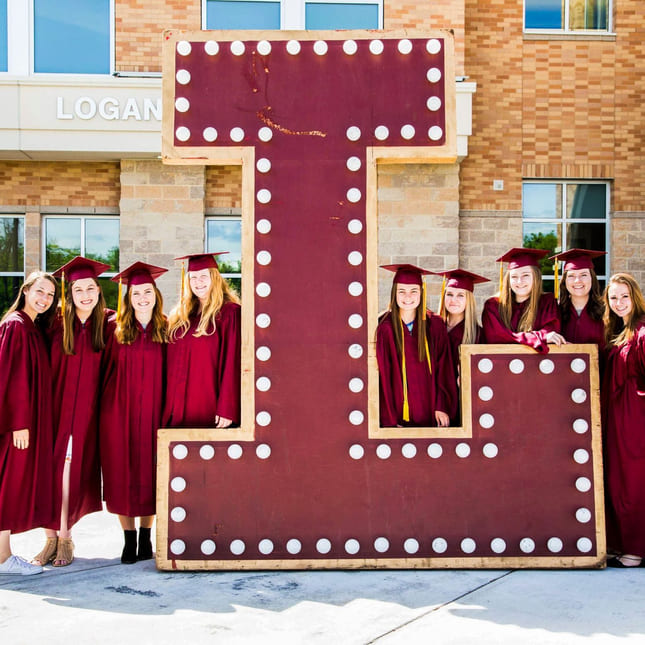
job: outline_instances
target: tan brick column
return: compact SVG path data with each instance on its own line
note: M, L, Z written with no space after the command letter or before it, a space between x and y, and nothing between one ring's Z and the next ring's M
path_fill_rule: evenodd
M41 269L41 216L38 207L28 206L25 215L25 223L24 238L25 242L24 249L25 271L25 278L30 272Z

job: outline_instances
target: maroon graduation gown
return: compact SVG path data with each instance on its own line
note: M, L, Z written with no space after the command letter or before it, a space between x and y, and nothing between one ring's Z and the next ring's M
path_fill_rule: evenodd
M19 311L12 313L0 326L0 530L11 530L14 534L49 524L53 517L52 474L53 433L51 418L51 373L47 349L44 337L26 313ZM13 446L13 431L29 428L29 445L27 449L19 450Z
M605 347L604 331L604 325L602 319L598 321L591 318L588 309L588 305L578 314L574 307L570 304L570 313L567 321L562 320L562 334L569 343L595 343L598 347L600 351Z
M617 525L619 544L615 545L621 552L645 557L645 397L638 393L645 395L645 322L641 322L632 340L621 347L613 346L609 348L602 394L603 402L603 422L606 446L605 451L608 494Z
M410 417L409 422L403 422L403 384L400 358L397 353L391 314L388 312L377 326L376 349L379 372L380 394L380 423L382 427L408 426L419 427L427 427L436 426L435 411L443 411L453 418L456 412L457 398L450 348L444 321L438 316L428 312L426 331L431 360L431 374L426 360L419 361L417 344L418 332L416 324L410 333L404 324L404 344Z
M531 347L541 353L548 353L548 347L546 337L550 331L560 332L560 324L558 307L553 295L545 292L540 298L536 318L533 324L533 331L527 332L518 332L517 327L528 300L521 303L513 302L510 329L505 326L501 319L499 312L499 301L497 297L489 298L485 303L482 314L483 342L491 344L519 343Z
M229 302L223 305L216 318L216 328L214 333L197 337L193 335L199 322L199 314L190 318L190 327L184 336L167 345L167 381L163 425L167 427L215 427L215 415L233 420L233 426L240 423L241 338L240 305Z
M132 517L155 515L156 487L156 447L157 431L161 426L163 403L165 356L165 344L152 341L150 324L145 330L136 322L139 333L133 344L119 344L114 335L115 324L111 319L109 327L110 335L105 349L103 390L101 398L99 429L101 464L103 476L103 495L109 512Z
M451 350L451 357L453 368L455 381L457 384L457 391L460 395L459 380L459 373L460 359L459 348L463 341L465 326L465 320L464 319L447 332ZM461 425L460 408L459 403L454 418L451 418L451 426L457 426ZM481 338L481 328L478 324L477 327L475 343L479 343Z

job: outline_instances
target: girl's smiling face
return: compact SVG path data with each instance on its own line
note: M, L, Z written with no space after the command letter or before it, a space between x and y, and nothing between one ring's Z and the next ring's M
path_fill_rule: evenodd
M515 300L519 303L523 302L529 298L533 287L533 272L530 267L522 267L509 270L509 281L511 289L515 295Z
M578 270L568 270L565 279L565 283L567 290L572 297L584 297L589 295L592 287L592 277L589 269L582 269Z
M22 310L34 320L38 314L45 313L52 305L55 295L55 287L49 279L41 277L36 280L30 287L24 289L25 303Z
M633 310L633 303L630 291L628 285L618 282L614 282L609 285L608 292L608 299L609 305L612 311L626 322Z
M421 299L421 288L419 285L398 283L396 287L396 302L401 312L405 312L416 311Z
M156 296L152 282L143 284L133 285L130 289L130 301L137 317L142 316L146 317L151 315L156 303Z
M447 287L444 296L444 305L447 312L452 315L457 315L465 312L467 300L467 293L465 289L451 287Z
M71 286L72 298L76 313L80 318L85 319L90 315L98 302L100 293L99 287L94 278L89 277L79 279L73 282Z
M211 287L212 281L210 270L208 268L195 271L189 271L189 282L192 293L203 303L207 298Z

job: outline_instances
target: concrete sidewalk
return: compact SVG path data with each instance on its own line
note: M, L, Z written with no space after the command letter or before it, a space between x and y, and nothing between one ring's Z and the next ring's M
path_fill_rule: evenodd
M153 561L129 565L120 565L121 533L117 519L104 512L85 517L75 528L76 560L71 566L57 570L48 566L44 574L31 577L0 577L0 641L1 645L96 643L233 643L407 644L422 643L453 644L514 644L645 643L645 569L590 571L336 571L205 573L157 573ZM40 530L11 537L14 553L29 558L39 551L45 538Z

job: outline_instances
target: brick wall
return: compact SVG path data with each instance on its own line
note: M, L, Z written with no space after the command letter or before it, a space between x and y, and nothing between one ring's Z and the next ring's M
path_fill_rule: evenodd
M225 208L236 209L241 209L241 195L242 175L241 166L207 166L205 178L206 185L205 190L205 207L206 211Z

